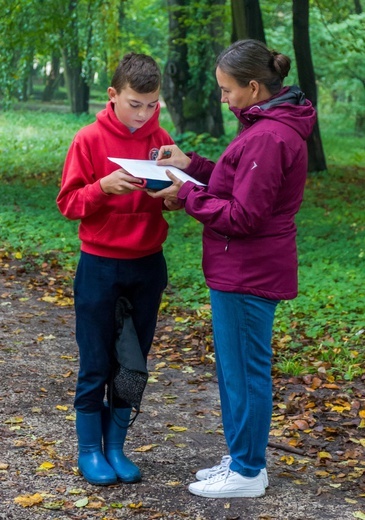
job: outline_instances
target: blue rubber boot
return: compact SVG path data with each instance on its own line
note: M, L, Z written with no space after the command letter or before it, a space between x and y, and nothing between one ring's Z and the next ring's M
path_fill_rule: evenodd
M141 480L141 473L138 467L129 459L124 455L123 450L125 440L127 433L127 428L129 421L131 410L130 408L114 408L113 411L115 421L111 415L109 406L104 406L103 417L104 454L107 460L114 470L120 480L126 483L133 483Z
M97 412L87 413L76 411L76 428L78 439L79 448L78 465L80 471L84 477L90 484L99 485L108 485L117 483L117 475L111 466L107 461L101 449L102 433L102 412Z

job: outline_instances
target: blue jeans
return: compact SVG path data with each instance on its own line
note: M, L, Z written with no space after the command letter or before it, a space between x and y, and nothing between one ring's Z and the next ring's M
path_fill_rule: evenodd
M271 300L251 295L232 293L210 290L211 297L214 344L222 413L222 420L226 440L232 460L230 468L244 476L255 477L266 465L265 453L268 441L272 413L271 346L272 329L275 311L278 301Z
M78 411L94 412L102 409L106 386L112 371L113 353L116 336L115 317L115 305L119 296L127 297L133 306L132 317L142 351L146 360L153 340L159 307L163 291L167 283L167 274L166 263L162 252L138 259L124 260L101 257L82 252L75 277L74 288L76 320L76 339L79 347L80 363L74 406Z

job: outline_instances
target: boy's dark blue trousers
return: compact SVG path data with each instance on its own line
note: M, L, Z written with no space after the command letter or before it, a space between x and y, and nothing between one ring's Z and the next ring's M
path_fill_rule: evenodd
M141 258L129 260L101 257L81 252L74 283L74 290L76 321L76 338L79 349L80 363L74 406L77 410L85 412L94 412L102 409L107 384L112 373L114 348L116 336L115 309L117 298L124 295L133 305L132 318L145 360L152 345L156 324L158 311L163 291L167 284L167 274L166 263L162 252Z

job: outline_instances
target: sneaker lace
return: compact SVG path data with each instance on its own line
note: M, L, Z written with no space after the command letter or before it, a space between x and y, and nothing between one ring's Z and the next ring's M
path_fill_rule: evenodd
M225 471L230 464L232 459L229 455L226 455L222 457L220 464L217 465L212 467L209 472L208 477L209 478L210 478Z
M222 480L226 481L229 476L234 473L230 470L229 466L227 466L220 471L215 473L215 474L208 477L208 483L211 484Z

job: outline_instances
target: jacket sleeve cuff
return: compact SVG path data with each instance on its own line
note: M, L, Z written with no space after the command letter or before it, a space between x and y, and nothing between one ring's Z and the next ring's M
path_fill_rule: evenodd
M190 192L197 186L194 182L190 181L186 181L182 186L179 191L177 195L179 201L185 206L186 200Z

